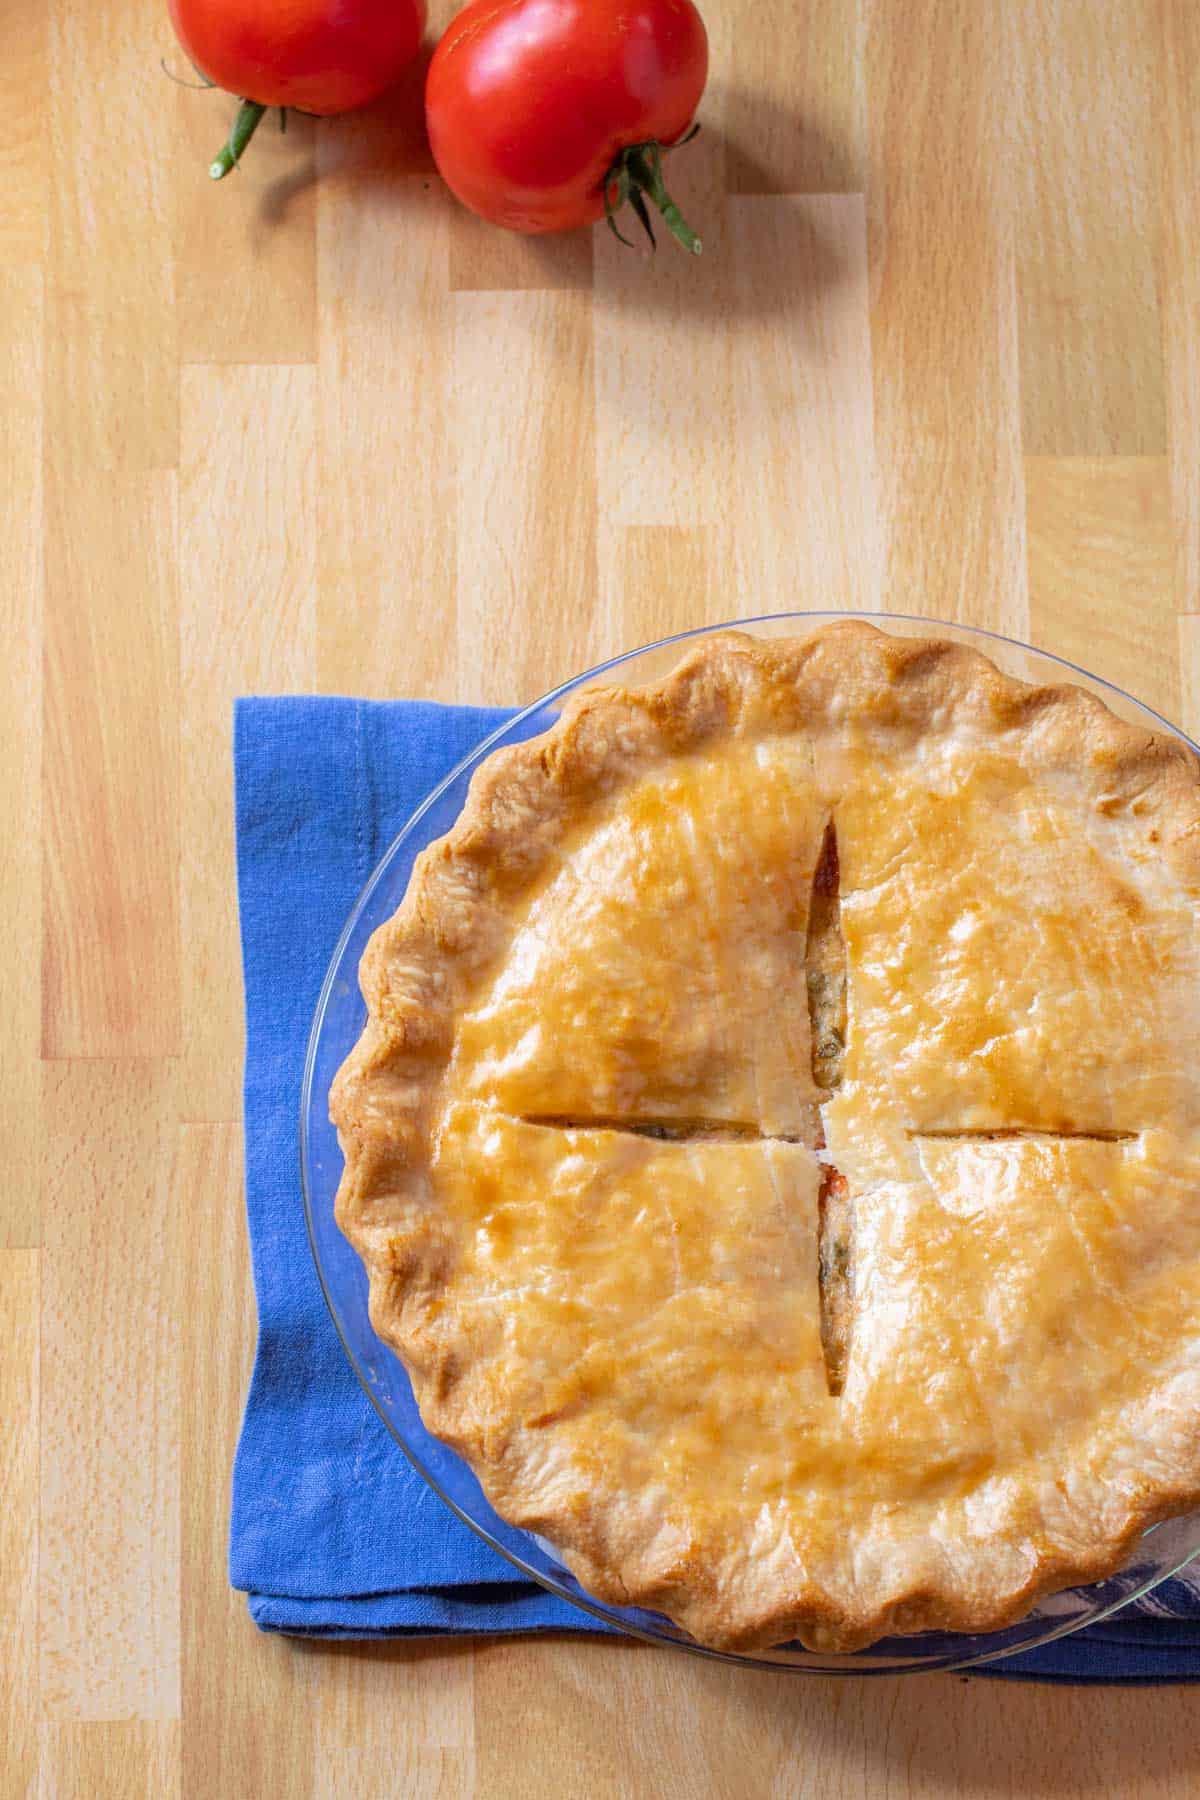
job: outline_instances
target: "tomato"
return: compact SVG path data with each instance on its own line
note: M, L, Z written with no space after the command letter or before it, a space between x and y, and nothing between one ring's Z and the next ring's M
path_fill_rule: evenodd
M644 195L654 201L685 248L696 251L701 247L670 201L662 182L660 154L686 134L705 86L708 59L706 27L691 0L472 0L451 24L434 53L426 85L426 113L431 145L439 170L456 197L487 220L522 233L548 233L590 224L628 198L649 230Z
M266 107L293 108L322 116L356 110L385 92L417 54L425 24L425 0L168 0L171 18L180 41L196 68L217 86L241 97L245 103L225 150L210 171L217 179L236 163Z

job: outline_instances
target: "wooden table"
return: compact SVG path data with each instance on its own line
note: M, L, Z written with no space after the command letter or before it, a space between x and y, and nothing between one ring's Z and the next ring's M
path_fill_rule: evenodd
M1193 0L748 0L709 6L713 69L701 137L672 170L707 246L698 265L667 244L652 263L597 233L537 244L494 234L451 204L429 167L408 94L354 122L263 133L242 173L214 190L204 172L230 113L221 97L170 85L158 59L185 73L158 0L37 0L4 10L2 47L0 625L4 1195L0 1220L0 1723L5 1795L120 1796L1178 1794L1200 1778L1196 1705L1185 1690L1099 1692L935 1678L841 1683L739 1673L617 1642L330 1648L258 1637L224 1576L228 1473L255 1330L241 1198L239 1103L241 1037L230 808L230 700L238 692L311 689L513 702L622 647L707 619L795 606L887 606L995 626L1079 659L1200 732L1200 9Z

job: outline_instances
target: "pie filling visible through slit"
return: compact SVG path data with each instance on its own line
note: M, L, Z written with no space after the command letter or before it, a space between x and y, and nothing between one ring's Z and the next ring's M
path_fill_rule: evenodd
M846 984L845 947L841 929L838 855L835 823L831 818L825 829L813 881L807 927L806 974L810 1019L812 1075L818 1089L833 1090L840 1085L845 1049L846 1023ZM836 1397L843 1389L849 1348L853 1297L851 1266L853 1218L847 1182L831 1164L823 1170L818 1207L821 1335L829 1392Z
M598 1598L662 1611L707 1645L752 1649L796 1638L822 1650L854 1649L895 1631L998 1629L1049 1592L1111 1573L1149 1524L1200 1505L1200 773L1184 747L1129 727L1080 690L1026 688L971 651L843 623L797 641L711 637L656 688L584 692L545 738L498 752L480 767L455 830L419 857L403 907L373 938L361 966L369 1019L330 1100L346 1160L336 1213L368 1267L374 1326L406 1363L426 1425L467 1458L500 1515L547 1538Z

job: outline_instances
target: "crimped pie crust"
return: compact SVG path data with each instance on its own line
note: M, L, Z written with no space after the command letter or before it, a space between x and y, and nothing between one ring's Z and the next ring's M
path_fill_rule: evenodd
M704 1644L745 1650L796 1638L820 1650L853 1650L892 1632L1002 1628L1047 1592L1110 1574L1149 1524L1200 1505L1200 776L1183 746L1124 724L1085 691L1018 684L973 650L842 622L799 640L709 637L657 686L582 693L545 737L497 752L479 767L457 826L418 859L403 906L373 937L360 967L369 1022L335 1082L330 1106L346 1158L336 1217L368 1266L373 1326L406 1363L426 1426L468 1459L500 1515L549 1539L592 1594L665 1612ZM804 953L814 875L831 819L838 839L849 1024L836 1088L815 1081ZM828 1381L817 1270L822 1186L830 1161L846 1180L852 1229L848 1351L840 1393Z

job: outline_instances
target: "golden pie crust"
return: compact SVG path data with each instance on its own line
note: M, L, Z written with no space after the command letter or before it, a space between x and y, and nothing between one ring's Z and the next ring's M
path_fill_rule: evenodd
M419 857L403 906L373 937L360 968L369 1022L334 1084L331 1108L346 1158L336 1217L368 1266L373 1326L405 1361L427 1427L466 1457L501 1516L550 1540L588 1591L666 1614L704 1644L745 1650L794 1639L830 1652L922 1629L993 1630L1017 1619L1044 1593L1113 1572L1147 1525L1200 1504L1200 772L1184 746L1125 724L1083 690L1024 686L958 644L902 639L847 621L796 641L714 635L655 687L584 692L546 736L490 756L453 831ZM816 874L830 826L836 834L844 989L813 947L830 926ZM845 1036L813 1007L814 992L843 1006Z

